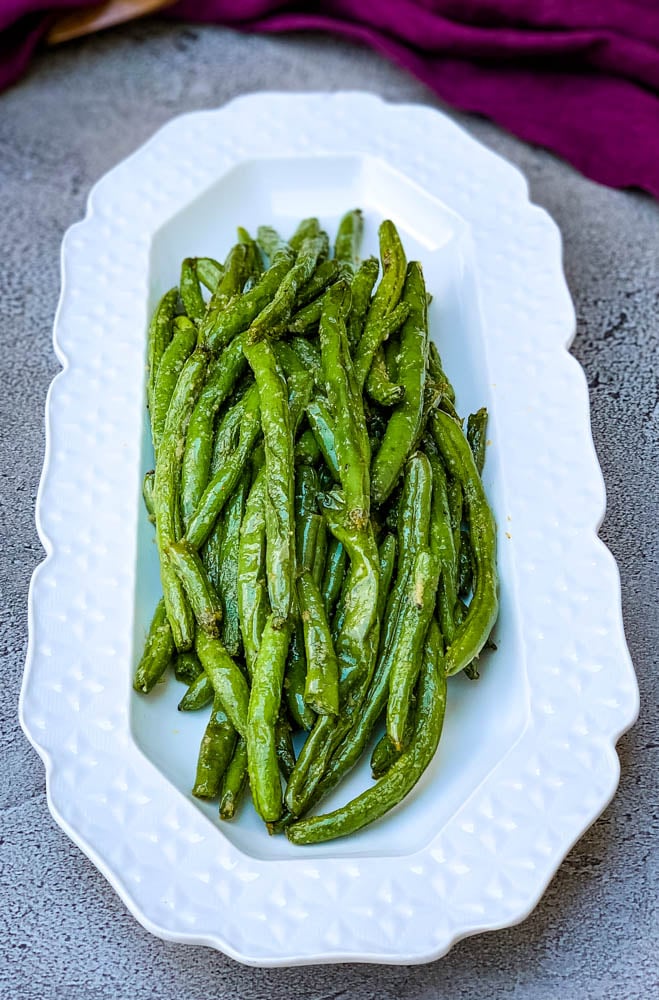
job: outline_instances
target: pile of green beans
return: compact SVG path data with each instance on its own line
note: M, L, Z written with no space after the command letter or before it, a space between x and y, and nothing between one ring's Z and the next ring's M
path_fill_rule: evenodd
M407 261L401 238L391 220L379 226L380 259L358 259L364 218L354 209L342 217L333 249L317 218L304 219L287 242L270 227L260 227L254 239L242 228L224 263L208 258L185 258L178 286L165 294L155 310L148 334L146 395L156 467L145 474L143 497L156 534L163 594L156 608L134 679L135 690L146 695L170 669L186 689L179 704L180 711L211 709L194 774L193 796L218 800L221 820L236 816L247 788L270 833L284 832L297 845L344 836L383 816L410 792L436 753L443 726L449 677L462 671L474 680L498 613L495 524L481 480L487 442L487 410L470 415L465 432L455 409L456 396L428 330L428 295L420 263ZM381 727L372 755L373 786L331 813L307 815L361 759Z

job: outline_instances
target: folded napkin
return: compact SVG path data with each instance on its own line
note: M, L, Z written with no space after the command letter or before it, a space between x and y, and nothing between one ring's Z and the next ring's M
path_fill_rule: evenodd
M284 32L314 30L341 34L371 46L415 74L446 102L464 110L481 113L525 140L546 147L572 163L588 177L614 187L639 187L659 197L659 4L654 0L319 0L315 3L289 3L284 0L179 0L164 15L184 20L222 23L245 31ZM0 90L22 74L34 49L47 30L53 10L82 5L71 0L54 0L44 9L45 0L0 0Z

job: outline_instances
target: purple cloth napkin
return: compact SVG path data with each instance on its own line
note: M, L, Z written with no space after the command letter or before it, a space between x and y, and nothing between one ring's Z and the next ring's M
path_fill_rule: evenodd
M458 108L486 115L526 141L546 147L572 163L588 177L614 187L639 187L659 197L659 3L655 0L321 0L315 3L289 3L284 0L181 0L165 15L189 21L218 22L246 31L282 32L316 30L341 34L371 46L415 74L444 100ZM42 0L0 0L0 90L21 74L47 26ZM74 4L69 0L51 0L46 12Z

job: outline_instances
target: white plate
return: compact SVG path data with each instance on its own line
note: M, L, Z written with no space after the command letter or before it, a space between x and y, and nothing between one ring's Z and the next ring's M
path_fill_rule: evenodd
M532 909L569 848L608 803L619 779L615 742L637 717L638 693L622 630L617 569L596 533L604 511L604 490L590 435L584 374L567 351L576 323L562 273L559 231L543 211L529 203L524 177L442 115L426 107L388 104L361 93L289 95L267 93L240 98L223 109L176 118L93 188L86 219L69 230L63 244L63 287L55 325L55 348L64 368L52 384L47 405L47 447L36 517L47 557L34 575L30 595L30 641L21 704L21 724L46 763L49 804L54 817L106 876L141 923L163 938L215 946L241 961L262 965L341 961L419 963L439 956L463 935L516 923ZM499 650L484 663L481 682L451 681L446 730L434 764L404 806L357 836L315 848L294 848L283 838L269 838L248 806L237 823L219 826L214 807L195 802L189 794L203 718L174 710L182 688L172 679L148 699L131 693L131 675L159 589L152 534L140 502L141 477L151 460L145 421L143 382L147 318L160 293L177 281L179 263L188 253L224 256L237 226L270 222L287 233L301 216L317 213L331 230L343 211L358 204L366 211L365 251L375 250L377 223L387 215L399 225L409 254L421 258L432 295L431 323L464 414L485 402L491 413L485 481L500 527L501 614L495 634ZM344 798L369 781L365 766L334 797Z

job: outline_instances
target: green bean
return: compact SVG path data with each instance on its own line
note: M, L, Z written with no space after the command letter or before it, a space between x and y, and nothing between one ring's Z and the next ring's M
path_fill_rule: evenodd
M265 470L261 469L247 497L244 515L240 528L238 553L237 592L240 625L248 674L252 675L262 633L269 610L266 583L265 556Z
M446 678L441 655L441 637L436 623L432 623L425 648L419 687L417 715L413 737L408 748L404 751L383 778L349 803L330 813L295 822L286 829L287 836L295 844L317 843L355 832L382 816L401 801L413 788L433 758L440 740L446 706Z
M196 260L196 269L198 278L212 294L215 291L223 275L224 271L223 265L214 259L206 257L198 257Z
M403 750L404 737L413 689L417 679L425 637L435 608L439 575L438 559L428 550L422 550L416 557L411 573L406 598L400 612L398 634L391 666L389 682L389 695L387 707L387 732L396 749Z
M290 643L283 687L286 702L290 716L298 728L302 730L311 730L316 719L316 713L305 703L304 694L306 678L306 663L302 625L299 619L295 625Z
M372 257L363 261L357 270L351 283L352 303L347 325L348 338L351 351L353 352L362 335L365 321L371 302L371 297L379 272L379 263L376 258Z
M312 374L306 368L290 374L287 380L289 392L288 402L290 423L293 437L297 432L313 393L314 383Z
M372 777L377 780L383 776L400 757L402 750L397 750L385 732L374 748L370 759ZM404 748L408 746L413 734L414 728L414 712L410 710L405 730Z
M178 301L178 288L172 288L161 299L155 311L149 327L147 342L147 402L150 413L153 414L153 395L159 366L163 355L172 338L174 318Z
M320 449L311 430L307 428L299 437L295 445L294 454L296 464L306 464L312 466L317 466L322 457Z
M226 713L237 732L242 736L246 736L249 698L250 694L248 685L240 669L224 648L220 640L212 638L198 630L195 639L195 646L197 654L211 683L216 696L220 699Z
M345 327L345 316L350 304L350 292L346 282L337 282L327 294L320 325L321 359L331 413L335 426L335 445L339 475L343 489L347 517L355 527L362 528L368 523L370 512L370 493L369 478L370 450L361 394L358 390L352 366Z
M182 262L180 280L180 295L185 311L190 319L197 324L202 320L206 310L206 304L202 296L199 279L197 272L197 261L193 258L187 258Z
M313 273L322 247L322 238L318 236L305 239L302 243L294 265L286 273L272 299L253 320L249 329L249 338L252 343L257 342L276 328L288 322L292 313L298 291L309 279Z
M345 577L347 558L347 553L342 544L332 537L328 542L328 550L321 590L328 618L330 618L340 594L341 586Z
M257 242L252 238L247 230L240 226L236 228L239 242L248 248L246 269L247 267L247 281L242 291L247 291L249 282L255 283L263 272L263 263L260 251ZM252 283L249 287L253 287Z
M239 433L246 411L253 403L253 395L248 392L239 394L235 400L231 400L227 409L220 420L215 433L213 444L213 450L210 469L210 477L214 476L229 459L236 447L239 437Z
M430 544L440 564L440 575L438 599L438 616L443 638L449 644L452 640L455 628L454 619L457 597L456 583L457 579L457 557L448 501L447 479L443 464L436 453L428 444L425 449L432 468L433 488L431 517Z
M295 497L294 501L297 563L299 570L312 568L315 555L315 544L318 528L317 522L314 518L318 510L316 499L318 492L318 478L314 469L308 466L301 466L296 469L295 484Z
M221 787L219 812L220 818L227 821L234 818L239 803L247 784L247 745L243 737L238 737L233 756L224 774Z
M354 270L358 256L363 232L363 214L359 208L348 212L343 216L339 224L335 244L334 253L337 260L349 266L351 270Z
M195 711L200 710L212 703L214 696L214 690L210 680L203 668L202 671L195 680L191 682L186 692L178 705L178 711Z
M154 502L153 495L155 475L155 470L151 470L144 474L142 488L142 494L144 503L148 517L151 523L155 524Z
M309 424L317 444L328 468L331 472L335 480L339 480L339 474L338 461L336 453L336 443L332 418L325 400L316 395L307 406L306 413Z
M385 502L396 484L404 464L410 453L419 430L423 413L428 338L426 292L421 266L414 262L408 265L402 303L408 307L409 313L401 332L397 378L405 391L404 398L391 415L381 446L374 459L371 472L373 500L377 507Z
M264 629L259 650L254 664L246 733L250 785L255 808L264 821L273 822L280 818L282 807L282 794L277 752L277 744L275 732L279 710L286 659L291 632L291 623L277 624L274 615L270 615Z
M299 816L324 773L333 750L350 726L371 679L377 651L379 628L377 612L379 570L377 549L370 525L363 529L358 529L351 525L346 515L345 503L341 494L335 491L323 497L323 507L330 531L346 549L350 558L347 589L351 599L346 605L341 627L334 644L339 666L339 700L341 715L337 721L331 716L320 716L303 747L287 785L285 799L288 810Z
M203 673L203 668L195 652L191 650L177 654L174 666L175 676L178 681L184 683L189 686Z
M164 600L161 599L156 607L150 626L142 655L135 672L133 686L136 691L147 694L161 678L175 655L175 648L171 629L167 618Z
M266 557L268 589L275 627L282 627L291 614L293 607L295 563L294 510L294 453L286 383L278 367L270 343L264 341L245 348L245 354L254 374L260 401L266 460Z
M209 579L200 557L194 548L184 540L170 544L165 551L184 588L196 619L201 629L210 636L215 637L219 636L222 608L218 597Z
M465 597L471 592L474 582L473 555L469 531L463 527L460 533L460 548L458 556L458 565L457 592L460 597Z
M196 798L209 799L216 798L219 794L222 778L233 755L236 742L236 733L224 710L220 699L216 696L213 703L210 718L201 741L197 764L195 780L192 793Z
M487 441L486 440L488 417L488 412L486 408L482 407L475 413L469 415L467 423L467 439L472 450L476 466L480 475L482 475L485 459Z
M325 567L327 554L328 542L327 524L322 515L315 514L314 517L317 523L317 529L315 533L315 542L313 560L313 564L310 568L316 587L320 588L322 583ZM323 599L323 609L324 607L324 596Z
M151 415L151 426L156 456L162 437L167 413L176 384L185 363L194 350L197 340L197 331L192 322L186 317L177 317L173 337L162 356L153 392Z
M279 233L272 226L259 226L257 230L256 242L265 256L271 260L282 248L287 247L295 252L297 251L290 244L283 240ZM307 220L304 220L301 225L306 225ZM299 226L296 235L300 228Z
M238 482L246 467L260 431L261 427L258 392L253 388L248 391L248 399L245 407L238 446L221 468L216 472L206 488L195 512L189 520L185 537L193 548L200 548L209 536L217 518L234 491Z
M296 253L300 251L305 240L318 237L321 232L319 220L315 217L310 217L302 220L294 233L290 239L289 244Z
M389 678L395 650L403 600L408 588L409 572L418 552L428 542L432 475L427 458L416 455L409 462L405 474L398 528L398 544L390 540L394 536L385 536L380 549L380 587L378 597L378 615L382 620L378 656L375 671L360 708L359 716L352 727L346 728L342 741L312 796L303 800L307 808L332 789L338 782L357 762L369 741L385 706L389 687ZM398 548L396 584L389 590Z
M293 741L291 725L283 702L280 706L280 708L275 726L275 740L276 750L279 768L284 780L287 780L295 764L295 753Z
M250 474L245 471L225 509L217 588L222 608L221 637L227 652L234 657L241 654L243 646L241 634L238 601L238 573L240 530L250 479Z
M177 538L180 518L179 503L180 464L190 417L202 388L206 373L208 359L206 349L198 346L186 363L179 377L168 409L157 458L153 495L156 520L156 537L160 556L162 584L167 613L177 649L183 651L191 647L194 639L194 619L182 586L169 561L166 551Z
M456 554L456 560L460 549L461 529L463 518L464 498L462 485L459 479L454 477L450 477L447 482L447 493L451 525L454 539L454 546ZM457 561L456 563L456 586L457 584Z
M468 517L474 564L476 568L474 590L466 617L458 627L445 655L448 675L457 673L478 656L489 636L498 613L498 585L496 563L496 530L494 521L470 447L459 425L448 415L437 409L431 418L430 427L441 456L450 474L461 483Z
M386 220L381 225L379 230L380 252L382 261L383 275L374 295L364 323L363 333L355 349L354 358L355 375L359 389L363 387L374 357L383 340L381 321L393 311L397 305L404 285L406 269L406 258L397 230L392 221Z
M297 294L295 304L296 308L298 309L313 301L324 292L327 287L335 281L339 277L341 270L339 263L335 260L327 260L320 263L310 278L300 289Z
M325 292L293 313L287 324L287 328L290 332L303 335L312 333L317 328L320 321L324 299L326 292Z
M338 715L338 664L321 594L310 571L303 569L297 580L297 595L303 629L307 668L304 700L320 715Z
M243 339L239 335L210 366L206 383L193 411L187 433L181 471L181 508L185 526L197 507L209 480L213 449L213 427L218 410L236 386L237 380L245 366L243 350Z
M211 332L217 325L230 303L234 303L241 292L251 267L251 252L249 246L241 242L232 247L225 261L222 277L211 297L207 305L206 312L200 328L201 340L207 343ZM232 337L228 337L217 346L222 347Z
M270 266L250 290L239 296L234 297L221 312L210 317L208 311L206 319L202 325L202 333L211 349L217 351L239 333L247 329L256 318L274 298L283 280L293 266L295 259L294 251L288 246L282 243L273 255Z
M381 346L376 352L366 380L366 391L372 400L382 406L388 408L399 404L404 397L405 392L403 386L392 381L387 370L385 356Z
M440 385L443 397L448 400L451 404L455 403L456 396L455 391L451 383L448 379L444 371L438 349L436 344L432 339L429 343L429 352L428 359L429 371L437 383Z
M301 337L292 337L288 343L288 345L295 353L302 364L312 373L315 383L318 387L322 387L323 382L322 378L321 355L320 350L308 340Z

